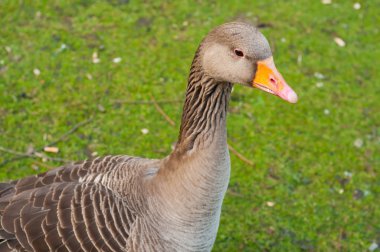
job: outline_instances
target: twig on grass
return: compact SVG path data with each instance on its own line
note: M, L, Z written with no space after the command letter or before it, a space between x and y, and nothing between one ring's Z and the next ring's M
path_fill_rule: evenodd
M75 125L68 131L55 140L46 145L42 147L38 148L30 153L25 153L19 152L0 146L0 151L8 153L17 156L15 157L10 159L4 160L4 161L0 163L0 167L12 162L27 158L43 159L44 160L60 162L64 163L68 163L73 162L72 160L68 160L60 158L50 157L38 151L44 151L45 147L50 147L55 145L60 142L65 141L67 138L81 127L89 123L94 119L90 118Z
M134 105L142 105L146 104L149 105L157 103L158 104L167 104L176 103L180 103L183 101L179 100L157 100L153 101L141 100L137 100L133 101L129 100L113 100L114 103L120 103Z
M52 166L42 162L36 161L31 162L35 165L39 166L44 167L50 170L56 168L55 166Z
M0 151L14 155L19 156L23 156L27 157L31 156L30 154L18 152L4 147L0 146Z
M156 101L153 95L151 95L151 99L153 103L153 104L158 112L160 113L171 126L175 126L175 122L169 117L159 105Z
M248 159L240 153L234 148L229 144L228 145L228 149L238 158L244 162L251 166L254 166L254 163L250 160Z
M46 147L51 146L53 146L60 142L65 141L68 137L70 135L76 131L81 127L93 121L93 118L90 118L86 120L79 123L75 125L68 131L62 135L56 140L48 144L41 148L39 149L42 150Z
M66 159L50 157L46 155L43 153L38 152L28 153L23 153L19 152L0 146L0 151L11 154L17 156L17 157L12 159L3 161L0 165L0 167L10 162L11 161L19 160L25 158L35 158L48 160L51 161L64 162L68 163L73 161L69 160L66 160Z
M227 192L229 194L236 197L244 198L244 194L243 196L242 194L228 189Z

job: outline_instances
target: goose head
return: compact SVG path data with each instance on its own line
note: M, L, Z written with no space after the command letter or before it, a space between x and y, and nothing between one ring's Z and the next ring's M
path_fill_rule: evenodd
M209 76L220 82L225 82L236 83L259 89L277 96L291 103L296 103L298 99L297 94L291 89L277 69L274 63L271 50L268 42L262 33L250 24L239 22L233 22L224 24L216 28L207 35L200 48L200 60L205 73Z

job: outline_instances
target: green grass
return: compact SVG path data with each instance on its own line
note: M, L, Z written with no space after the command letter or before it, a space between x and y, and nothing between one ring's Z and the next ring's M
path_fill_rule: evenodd
M28 148L39 148L53 141L77 124L91 117L93 121L77 130L64 141L58 142L59 153L46 155L79 161L96 151L99 155L122 154L159 158L169 153L178 133L178 126L172 128L152 105L130 104L121 101L150 100L152 95L158 100L183 100L188 70L198 43L210 29L223 22L242 18L260 25L272 46L277 67L299 96L299 104L291 105L262 92L235 86L230 107L228 130L230 144L255 163L253 168L232 155L232 172L229 190L225 198L218 236L214 247L214 251L366 251L373 241L380 243L380 95L379 46L380 0L361 1L361 10L353 9L354 1L335 1L327 6L316 0L280 1L205 1L185 2L109 0L105 1L9 1L0 1L0 146L20 152L26 152ZM20 159L0 165L0 180L14 179L44 171L63 164L59 162L43 162L38 159ZM181 104L162 104L163 109L178 125L181 114ZM12 154L0 152L0 163L15 158ZM347 44L340 48L334 41L334 37L341 37ZM98 52L100 63L92 64L92 54ZM358 138L363 141L362 147L355 147L354 143ZM123 59L118 65L111 61L116 56ZM315 73L323 73L324 79L316 78ZM150 129L146 136L140 132L144 128ZM32 69L39 69L41 73L37 77ZM325 84L320 89L315 85L319 82ZM275 202L272 208L266 202ZM59 50L63 44L67 49Z

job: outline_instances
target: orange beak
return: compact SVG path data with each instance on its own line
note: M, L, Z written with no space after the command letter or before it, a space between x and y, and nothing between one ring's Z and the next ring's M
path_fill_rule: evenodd
M252 86L259 89L277 96L291 103L296 103L298 99L297 94L290 88L276 68L272 56L270 58L257 62L257 69L255 77L252 83Z

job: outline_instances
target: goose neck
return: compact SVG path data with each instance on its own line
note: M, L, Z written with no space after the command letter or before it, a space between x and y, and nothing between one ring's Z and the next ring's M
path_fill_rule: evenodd
M201 68L197 67L193 65L190 74L187 88L186 97L184 105L179 137L176 149L180 151L190 151L196 149L203 149L209 147L212 143L221 142L226 144L226 124L227 108L232 88L232 84L218 81L204 73Z

